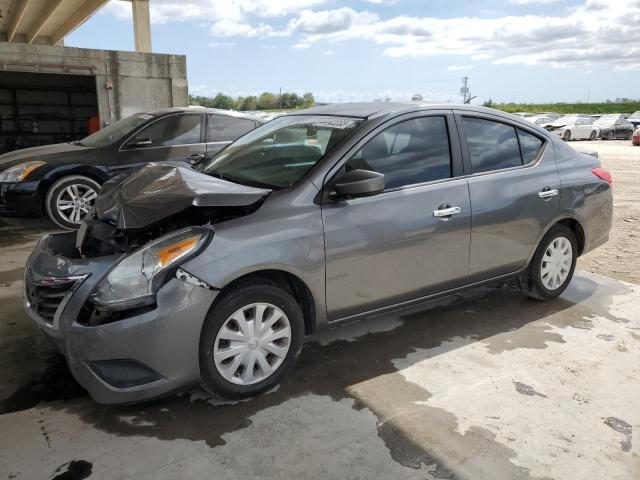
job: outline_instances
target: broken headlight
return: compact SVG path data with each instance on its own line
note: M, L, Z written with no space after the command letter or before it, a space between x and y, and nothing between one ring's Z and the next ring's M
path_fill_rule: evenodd
M98 285L90 300L97 306L108 309L118 310L149 305L155 302L155 294L163 283L168 273L173 272L180 264L201 252L210 239L211 231L201 227L191 227L162 237L148 244L122 259Z

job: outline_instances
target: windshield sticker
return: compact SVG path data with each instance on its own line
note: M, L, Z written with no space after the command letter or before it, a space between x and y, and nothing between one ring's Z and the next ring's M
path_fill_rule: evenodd
M326 120L315 122L311 125L314 127L327 128L332 128L343 129L348 128L354 125L357 122L354 120L340 119L342 120Z

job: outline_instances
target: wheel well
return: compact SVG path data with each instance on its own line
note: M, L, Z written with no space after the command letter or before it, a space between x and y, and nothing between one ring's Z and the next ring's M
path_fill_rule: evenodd
M572 230L575 234L578 246L578 255L580 256L584 252L585 242L585 236L583 228L577 220L570 218L566 218L556 223L562 225L563 225Z
M300 307L302 311L305 324L305 335L311 334L315 329L316 318L315 311L315 302L310 290L304 282L297 276L285 271L275 270L263 270L250 273L236 279L224 287L223 290L227 289L241 282L245 282L253 280L267 280L283 288L293 295Z

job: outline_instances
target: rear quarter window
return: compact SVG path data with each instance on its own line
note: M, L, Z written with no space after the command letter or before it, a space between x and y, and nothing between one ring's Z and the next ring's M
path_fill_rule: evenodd
M528 164L532 162L537 158L540 151L544 142L540 138L525 131L518 128L518 137L522 154L523 164Z

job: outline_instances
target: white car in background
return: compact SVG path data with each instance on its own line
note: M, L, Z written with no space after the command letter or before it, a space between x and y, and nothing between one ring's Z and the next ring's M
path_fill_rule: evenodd
M598 127L593 125L594 121L589 116L577 115L566 115L554 121L545 127L549 131L557 135L566 141L575 140L593 140L597 139L599 132Z
M530 117L525 117L524 119L541 127L545 128L556 120L558 117L549 116L545 114L540 114Z

